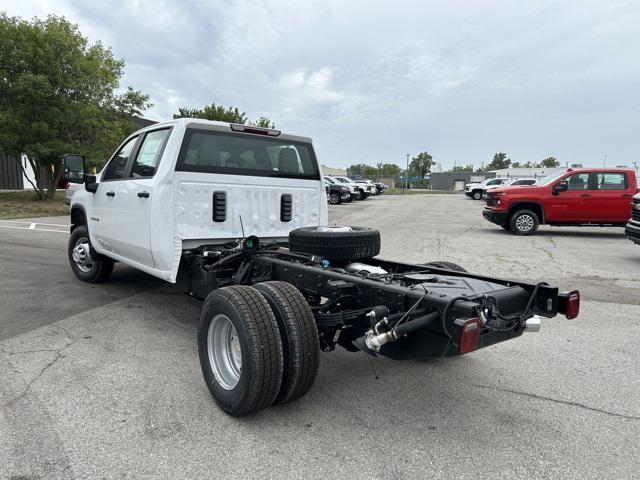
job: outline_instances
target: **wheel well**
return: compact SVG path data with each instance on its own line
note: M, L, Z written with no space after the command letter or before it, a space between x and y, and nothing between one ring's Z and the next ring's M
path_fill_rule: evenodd
M538 217L540 223L544 223L544 211L541 205L537 203L531 202L521 202L514 205L509 208L509 219L516 212L520 210L530 210L534 212Z
M78 226L86 225L86 217L83 209L79 207L71 209L71 232Z

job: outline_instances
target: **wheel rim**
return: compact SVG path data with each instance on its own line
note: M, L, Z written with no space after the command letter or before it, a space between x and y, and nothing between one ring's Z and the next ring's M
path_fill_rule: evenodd
M333 204L337 204L339 200L338 195L334 193L333 192L330 196L330 202Z
M207 343L209 362L215 378L222 388L226 390L231 390L236 387L240 379L242 363L242 354L240 342L235 328L228 317L222 314L217 314L210 323L208 330Z
M516 220L516 226L519 231L526 232L532 230L534 226L534 219L530 215L524 214L526 215L520 215Z
M92 269L94 262L91 256L90 251L90 244L88 239L84 237L80 237L76 242L73 249L72 253L72 257L77 267L83 272L87 273Z
M476 193L473 194L474 199L479 199L481 198L481 194L476 192Z

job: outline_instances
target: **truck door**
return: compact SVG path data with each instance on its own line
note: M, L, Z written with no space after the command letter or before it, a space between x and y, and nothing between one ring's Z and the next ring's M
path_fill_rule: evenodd
M625 172L599 172L595 174L595 188L593 192L592 209L595 220L599 222L616 223L626 223L630 216L630 210L629 206L633 194L630 187L628 177Z
M116 192L122 185L126 176L127 167L131 155L137 142L138 136L129 139L118 149L109 162L102 173L98 187L93 197L88 212L88 225L93 244L100 250L117 253L115 244L120 233L117 227L116 214Z
M560 192L556 195L551 195L548 201L549 208L547 212L547 217L550 222L557 223L567 222L568 223L586 223L593 220L593 215L591 211L593 190L591 188L590 177L590 173L583 173L574 174L564 178L560 181L566 181L568 185L567 190Z
M119 183L116 194L116 216L117 228L120 233L113 241L118 254L127 259L152 268L155 266L151 248L150 223L151 202L158 199L154 199L154 176L167 139L170 129L165 128L143 133L139 143L139 147L134 153L128 169L129 174L126 179Z

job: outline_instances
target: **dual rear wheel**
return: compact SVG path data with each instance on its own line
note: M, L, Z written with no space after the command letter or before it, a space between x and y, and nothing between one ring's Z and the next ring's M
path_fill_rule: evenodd
M219 407L228 414L235 416L248 415L274 404L290 402L304 396L313 385L319 366L319 338L313 314L304 296L293 286L284 282L272 281L251 286L235 286L219 288L210 293L204 303L198 327L198 347L201 366L205 382Z

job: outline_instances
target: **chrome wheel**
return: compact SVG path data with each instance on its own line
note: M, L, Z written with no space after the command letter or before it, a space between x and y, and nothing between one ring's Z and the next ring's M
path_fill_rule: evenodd
M90 244L88 239L84 237L80 237L76 242L73 249L72 253L72 257L77 266L81 271L86 273L90 272L94 265L94 261L90 253Z
M520 232L528 232L534 228L535 222L533 218L530 215L524 214L519 216L516 220L516 226Z
M242 353L238 335L235 328L228 317L222 314L215 315L208 328L207 343L208 356L211 368L216 379L222 388L226 390L233 390L237 385L240 378L242 363Z
M338 194L336 193L331 193L329 199L331 204L335 205L340 203L340 198Z

